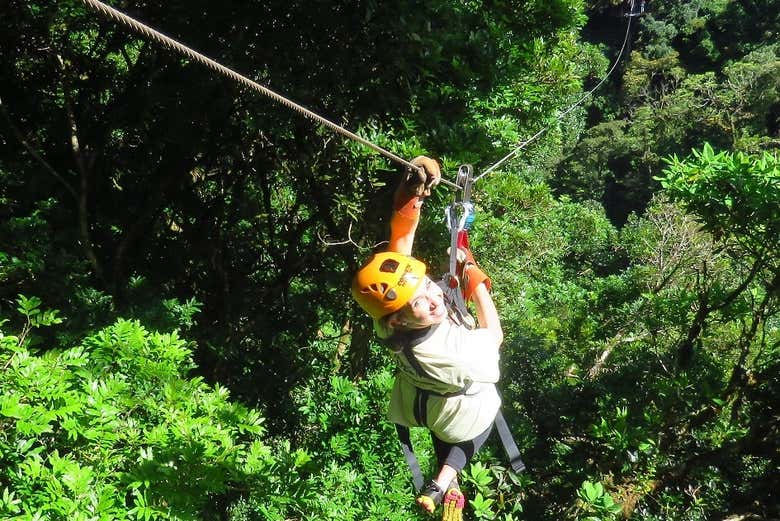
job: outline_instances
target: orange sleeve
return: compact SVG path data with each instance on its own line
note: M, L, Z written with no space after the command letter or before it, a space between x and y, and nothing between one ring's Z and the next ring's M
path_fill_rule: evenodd
M405 194L403 189L399 189L396 193L394 198L393 211L390 222L390 237L388 251L393 251L410 255L415 232L419 221L422 203L422 199L414 194Z
M492 284L491 279L475 264L468 266L464 272L462 278L462 290L464 298L468 301L471 300L479 284L484 283L486 288L490 291Z

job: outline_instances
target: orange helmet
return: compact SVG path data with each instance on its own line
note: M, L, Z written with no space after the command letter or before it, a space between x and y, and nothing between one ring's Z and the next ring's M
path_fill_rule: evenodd
M358 303L372 318L377 319L401 309L411 298L424 279L426 268L424 263L410 256L394 252L382 252L372 256L355 275L352 284L352 295Z

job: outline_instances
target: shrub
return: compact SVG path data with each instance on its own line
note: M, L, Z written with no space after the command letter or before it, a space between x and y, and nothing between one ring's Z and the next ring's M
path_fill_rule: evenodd
M77 345L66 349L50 349L39 355L30 347L30 328L57 317L56 312L40 310L40 300L20 298L20 311L27 316L27 325L19 335L0 335L0 517L15 519L69 519L78 520L139 519L199 519L204 507L252 483L268 481L249 477L266 476L283 454L276 454L261 441L263 419L258 412L230 401L225 387L207 385L202 379L186 377L193 365L190 347L177 333L148 332L139 322L120 319Z

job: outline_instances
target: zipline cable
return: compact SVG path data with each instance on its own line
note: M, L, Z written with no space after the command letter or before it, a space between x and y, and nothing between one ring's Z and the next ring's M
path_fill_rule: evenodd
M242 75L206 56L113 8L97 0L81 0L84 4L111 19L127 27L136 32L161 44L165 47L178 52L237 82L270 98L282 105L294 110L307 117L348 138L360 143L385 157L402 165L414 171L421 171L420 168L387 150L323 117L264 86ZM460 188L456 184L442 178L440 182L456 189Z
M580 105L596 91L611 75L620 61L629 39L631 23L631 19L629 16L626 32L622 46L614 63L608 72L597 85L587 92L579 99L556 118L556 122L558 122ZM488 174L495 170L504 163L509 160L544 133L551 128L552 124L550 124L540 130L530 138L520 143L518 147L490 167L485 170L478 176L473 179L473 183L475 183Z

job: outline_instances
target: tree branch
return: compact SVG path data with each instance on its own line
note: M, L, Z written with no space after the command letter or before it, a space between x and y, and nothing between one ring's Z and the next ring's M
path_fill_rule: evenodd
M765 311L772 297L771 293L767 292L758 307L753 313L751 325L747 332L743 332L739 339L740 355L732 371L729 382L724 391L722 398L727 399L735 392L743 387L747 383L745 366L752 342L756 335L759 326L763 321Z
M32 146L25 138L22 132L13 122L1 98L0 101L0 111L3 115L5 121L14 136L26 150L30 156L42 166L46 172L53 176L58 181L62 184L75 201L78 201L78 195L76 191Z

